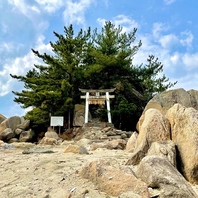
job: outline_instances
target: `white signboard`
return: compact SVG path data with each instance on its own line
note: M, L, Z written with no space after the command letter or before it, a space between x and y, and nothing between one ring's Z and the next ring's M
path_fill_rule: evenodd
M51 116L50 126L63 126L63 117L61 116Z

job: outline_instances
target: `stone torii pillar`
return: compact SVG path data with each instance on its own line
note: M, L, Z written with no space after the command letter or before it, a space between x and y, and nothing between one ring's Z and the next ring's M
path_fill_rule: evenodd
M89 104L105 104L105 100L106 101L107 109L108 122L111 123L112 123L110 109L110 98L114 98L115 97L114 95L110 95L109 92L113 92L115 89L116 88L112 89L104 89L96 90L82 89L78 89L82 92L87 94L85 96L81 96L82 99L85 99L85 123L88 123L88 116L89 108ZM105 95L100 95L103 93L105 93Z

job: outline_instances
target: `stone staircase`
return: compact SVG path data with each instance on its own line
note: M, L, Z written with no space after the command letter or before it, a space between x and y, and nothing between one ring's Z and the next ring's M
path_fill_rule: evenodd
M102 122L97 118L95 118L91 120L87 123L83 125L85 126L83 127L97 127L102 128L109 127L113 127L115 126L111 123L106 122Z

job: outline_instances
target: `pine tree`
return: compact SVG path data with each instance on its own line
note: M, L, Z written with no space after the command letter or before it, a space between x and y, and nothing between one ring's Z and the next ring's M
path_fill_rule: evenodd
M97 29L92 32L89 27L87 31L80 30L76 36L71 24L68 28L64 27L64 35L53 32L57 39L54 43L50 42L53 54L49 55L45 53L42 54L32 48L33 53L43 61L43 65L37 65L24 76L11 75L14 79L24 82L24 89L20 92L13 91L16 97L14 101L22 105L23 108L31 107L33 109L27 113L26 117L32 121L34 125L44 125L49 126L49 115L64 116L66 121L73 111L74 105L80 102L80 93L79 88L94 89L103 89L116 88L115 93L116 98L111 101L112 119L115 127L127 130L135 130L135 126L146 104L154 94L165 90L175 85L175 83L170 83L168 78L164 75L160 75L163 71L163 65L152 55L148 57L148 64L133 65L133 58L141 46L141 41L136 42L136 36L137 29L134 28L130 33L123 32L122 27L116 26L110 22L106 22L100 33Z
M25 90L22 90L22 92L12 92L18 97L15 97L14 101L21 104L24 109L30 107L33 109L27 113L26 117L32 121L37 125L41 124L45 124L49 126L49 115L58 116L63 116L67 119L73 111L74 104L78 103L80 99L79 95L78 86L82 78L82 70L80 66L83 64L83 60L84 56L83 54L86 49L86 43L90 36L90 29L86 33L80 30L76 37L74 34L74 30L71 24L68 28L64 27L64 36L55 32L54 31L54 35L59 39L54 43L50 42L54 55L40 54L37 50L32 49L33 53L43 61L44 65L34 65L34 68L27 73L26 76L21 76L11 75L12 77L24 82L25 86Z

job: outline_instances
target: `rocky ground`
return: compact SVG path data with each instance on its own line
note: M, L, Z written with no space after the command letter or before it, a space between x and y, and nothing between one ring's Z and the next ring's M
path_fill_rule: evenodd
M107 159L114 162L116 164L125 164L131 154L121 150L110 150L103 148L99 148L94 151L89 151L88 154L83 154L65 153L65 145L57 146L43 146L27 144L22 144L18 147L9 145L0 148L0 197L5 198L72 198L109 198L113 197L101 191L91 182L83 178L78 174L84 164L95 159Z

